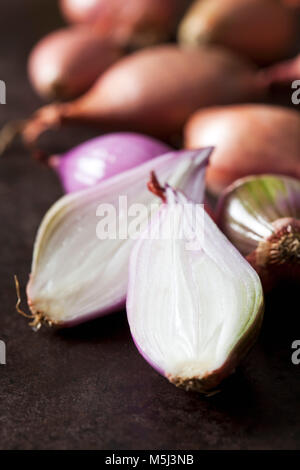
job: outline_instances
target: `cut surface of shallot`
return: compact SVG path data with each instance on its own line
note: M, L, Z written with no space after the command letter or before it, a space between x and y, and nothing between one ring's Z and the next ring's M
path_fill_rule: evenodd
M157 199L146 189L150 171L155 170L163 182L167 181L186 192L194 200L202 200L204 191L204 178L207 161L211 148L201 150L195 151L172 152L115 176L92 188L65 196L53 205L44 218L39 229L35 243L30 281L27 288L28 304L34 317L56 324L71 325L120 309L124 304L127 290L128 264L130 253L140 226L144 226L152 209L157 211Z
M127 313L133 339L140 352L151 365L176 385L185 389L208 393L230 374L254 342L261 324L263 312L263 296L260 281L255 271L220 231L204 210L203 206L192 203L179 192L167 186L165 192L166 203L162 205L158 213L152 220L133 249L130 262L129 283L127 302Z

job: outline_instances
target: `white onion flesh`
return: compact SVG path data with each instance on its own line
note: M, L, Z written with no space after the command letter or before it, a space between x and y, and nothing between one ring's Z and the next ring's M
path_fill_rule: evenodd
M183 196L168 189L167 203L161 207L158 215L147 228L135 246L131 256L129 286L127 302L128 319L133 337L141 353L151 365L175 383L183 383L186 388L201 388L201 382L215 374L223 375L222 370L232 371L237 363L235 352L238 348L244 353L252 343L253 328L261 322L263 298L259 276L220 231L205 211L202 205L189 205ZM175 236L183 227L188 227L191 235L179 238ZM172 237L168 236L169 227L172 227ZM197 219L197 228L192 226ZM215 385L218 379L212 381Z
M54 324L75 324L117 309L125 302L128 279L128 265L130 253L135 240L131 237L126 239L110 239L100 240L97 236L96 231L98 222L97 211L99 204L109 204L115 207L119 218L118 209L119 196L127 197L128 208L133 203L143 204L148 208L159 200L146 189L150 173L154 169L160 179L186 191L191 197L201 201L203 199L205 167L211 148L195 151L173 152L158 158L120 174L92 188L65 196L53 205L46 215L39 229L35 244L30 281L27 288L28 303L33 314ZM147 218L140 223L147 224Z

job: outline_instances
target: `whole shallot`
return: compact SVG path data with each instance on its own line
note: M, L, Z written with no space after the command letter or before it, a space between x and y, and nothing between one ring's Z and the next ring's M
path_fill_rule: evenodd
M47 99L68 99L76 97L89 89L90 87L100 75L122 55L122 51L120 46L113 42L103 38L86 27L68 27L51 33L39 41L30 54L28 65L28 71L30 80L34 88L38 94Z
M292 50L296 42L297 21L293 11L278 0L198 0L192 4L181 23L179 30L179 41L186 45L196 46L207 44L222 45L247 57L260 64L267 64L287 57Z
M174 134L179 133L188 117L199 108L215 105L232 103L260 96L263 91L255 69L250 63L227 51L219 48L201 48L193 50L186 50L174 45L165 45L142 50L122 59L107 70L87 93L72 102L49 105L40 109L22 125L21 132L24 140L28 146L36 146L38 137L44 131L70 124L83 124L96 126L102 130L109 129L128 130L169 138ZM0 148L4 149L9 141L6 131L5 139L0 136Z
M251 174L274 173L300 177L300 115L298 111L282 107L258 104L245 104L233 106L215 107L197 112L188 121L185 128L185 147L190 148L197 148L202 146L213 145L216 149L212 156L207 174L207 183L210 191L217 194L237 179Z
M266 290L270 290L283 280L296 281L299 285L300 279L300 180L280 175L266 174L268 175L250 176L240 179L227 188L222 195L217 212L217 220L222 230L232 242L248 260L259 274Z
M171 151L171 148L165 144L151 137L139 134L131 133L112 133L89 140L70 150L62 155L56 155L49 158L48 163L58 174L64 189L67 193L85 189L100 183L102 181L139 165L153 158L164 154Z

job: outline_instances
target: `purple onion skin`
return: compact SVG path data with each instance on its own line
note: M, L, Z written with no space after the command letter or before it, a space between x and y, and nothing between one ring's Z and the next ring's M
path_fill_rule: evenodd
M156 157L174 150L167 145L155 139L141 134L129 133L112 133L92 139L72 149L66 153L60 156L54 156L50 158L49 163L58 174L65 192L70 193L86 189L97 184L102 181L122 172L128 170Z

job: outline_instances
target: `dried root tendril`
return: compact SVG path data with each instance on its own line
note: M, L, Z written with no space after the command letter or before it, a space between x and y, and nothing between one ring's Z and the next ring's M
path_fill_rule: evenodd
M20 135L24 128L26 124L26 120L21 120L17 121L13 121L8 123L1 129L0 134L0 155L2 155L18 135Z
M288 264L295 265L300 265L300 232L298 227L294 227L290 224L287 225L273 235L268 240L264 240L257 248L257 258L258 264L262 266L271 265L284 265Z
M20 287L17 275L14 275L14 279L15 283L17 298L17 302L15 307L17 312L24 317L28 319L33 320L28 324L36 331L38 331L42 325L44 319L43 315L39 313L35 314L31 313L32 314L29 314L25 312L20 308L21 300Z

